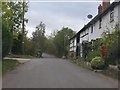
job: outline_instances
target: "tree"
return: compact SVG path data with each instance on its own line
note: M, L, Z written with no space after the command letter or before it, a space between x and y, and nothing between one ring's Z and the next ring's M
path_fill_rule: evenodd
M14 54L21 54L22 52L21 47L22 45L21 46L22 42L21 44L22 40L22 33L20 32L16 33L18 32L15 33L15 31L13 35L13 39L12 52Z
M2 2L2 21L5 21L5 23L4 23L8 29L11 34L11 50L9 51L12 51L13 43L12 45L14 37L14 33L21 31L22 22L24 19L25 22L29 21L25 18L23 18L23 15L26 14L24 13L28 11L28 5L26 4L29 4L25 2L24 5L25 9L23 14L22 5L24 4L21 2L16 1L12 2ZM6 38L5 36L4 38Z
M28 10L28 5L26 4L29 4L24 2L24 6L25 8L24 13L22 9L23 5L22 7L23 3L21 2L16 1L14 2L2 2L2 17L3 21L6 20L7 21L7 25L8 25L11 32L15 32L13 31L21 29L21 25L23 20L23 16ZM25 18L24 19L27 23L28 20Z
M45 24L42 22L40 22L40 24L36 26L36 31L32 33L33 37L33 42L35 45L35 49L36 53L39 51L41 51L42 54L45 50L45 34L44 36L45 32Z
M5 25L5 21L3 21L2 24L2 57L4 57L9 53L11 44L11 34L8 27Z
M55 45L57 50L56 49L57 53L57 56L61 56L60 57L64 55L67 56L69 48L69 40L74 34L75 36L75 32L71 29L67 27L66 28L64 27L59 31L57 32L55 36L53 42L54 40Z
M55 56L56 52L56 47L54 41L53 43L53 38L46 38L45 41L45 52L49 54L54 54Z
M24 40L24 51L25 55L31 55L31 56L35 54L34 48L35 48L34 44L32 40L32 38L25 37Z
M27 4L23 1L25 0L23 0L22 7L22 14L23 12L22 17L22 42L21 40L22 45L21 43L22 54L24 54L24 37L25 25L25 17L24 16L26 11L27 13L27 7L26 9Z

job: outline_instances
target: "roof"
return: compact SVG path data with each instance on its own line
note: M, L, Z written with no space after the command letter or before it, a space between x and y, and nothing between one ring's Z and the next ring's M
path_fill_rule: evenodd
M69 40L72 40L74 38L87 28L91 25L95 23L97 21L102 17L105 15L112 9L116 6L120 4L120 0L119 2L113 2L105 11L100 14L98 14L86 25L75 35Z

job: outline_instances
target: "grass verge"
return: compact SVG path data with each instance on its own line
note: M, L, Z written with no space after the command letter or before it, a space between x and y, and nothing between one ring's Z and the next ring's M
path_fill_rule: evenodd
M6 57L15 58L25 58L28 59L33 57L29 55L9 55Z
M108 76L114 79L118 80L118 70L110 69L108 68L107 70L103 70L98 72L99 73L104 74L102 75Z
M13 70L16 66L20 64L17 60L5 59L2 61L2 73L3 75L7 73L8 71Z
M81 67L91 70L92 70L90 63L83 61L85 60L75 59L77 60L72 60L72 61Z
M118 71L118 70L108 68L105 70L99 70L95 73L99 73L112 78L118 80L118 74L119 76ZM90 63L84 61L84 60L77 59L75 60L70 60L72 61L81 67L94 71L93 70L91 67Z

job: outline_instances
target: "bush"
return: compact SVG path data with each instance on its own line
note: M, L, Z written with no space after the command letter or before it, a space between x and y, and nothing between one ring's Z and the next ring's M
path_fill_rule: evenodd
M120 48L120 39L119 41L120 35L120 29L119 24L116 24L116 27L112 30L114 30L112 33L108 31L103 33L103 39L102 40L103 44L107 46L107 56L105 58L106 64L110 64L115 65L119 63L120 63L120 55L119 54L120 50L119 46Z
M97 56L101 56L101 51L99 50L93 50L95 51L90 51L88 54L87 60L90 62L91 60Z
M105 64L104 60L100 57L96 57L92 59L91 64L92 69L105 69Z
M88 47L89 45L89 49L87 57L87 61L89 61L89 62L94 58L97 56L101 56L101 39L95 39L97 40L93 40L90 42L89 43Z
M118 45L118 42L115 42L112 46L112 48L108 50L107 55L106 59L105 57L107 63L110 64L115 65L119 63L120 63L119 58L120 60L120 54L119 56L120 48L119 49L120 42Z
M2 23L2 57L4 57L8 54L10 50L12 38L11 40L11 34L9 30L6 26L5 23Z

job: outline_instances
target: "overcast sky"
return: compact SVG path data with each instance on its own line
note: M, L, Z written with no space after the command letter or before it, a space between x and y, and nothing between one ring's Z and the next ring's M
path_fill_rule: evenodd
M40 22L41 20L44 24L45 22L46 28L46 35L50 35L54 30L60 30L64 25L64 27L68 27L78 32L89 20L87 17L88 14L92 14L93 16L94 17L97 13L98 7L100 3L101 5L101 2L29 2L29 9L27 13L26 14L26 18L28 18L29 22L28 22L26 27L28 31L28 37L31 37L32 36L32 32L35 31L36 24L37 26Z

